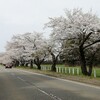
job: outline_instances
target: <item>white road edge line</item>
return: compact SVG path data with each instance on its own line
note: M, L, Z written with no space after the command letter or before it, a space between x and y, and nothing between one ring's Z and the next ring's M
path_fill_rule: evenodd
M79 82L71 81L72 80L62 79L58 78L46 75L34 72L27 71L19 69L16 70L22 71L28 73L39 75L47 77L54 79L60 80L63 81L72 83L85 86L92 87L93 88L100 89L100 87L98 86L96 86L92 85Z

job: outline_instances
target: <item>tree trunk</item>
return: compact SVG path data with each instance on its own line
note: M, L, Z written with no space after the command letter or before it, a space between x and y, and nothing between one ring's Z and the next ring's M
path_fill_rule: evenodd
M55 56L52 52L51 56L52 54L52 62L51 71L57 72L56 71L56 65L58 60L58 56L60 55Z
M24 66L24 63L19 64L22 66Z
M56 72L56 66L57 60L53 60L53 62L51 68L52 71Z
M95 52L91 54L89 65L88 76L91 76L92 72L93 65L94 59L96 52Z
M28 63L25 63L25 67L28 67Z
M30 60L30 68L33 68L33 62L34 61Z
M83 48L80 46L79 50L80 54L80 60L81 68L83 75L87 75L88 73L87 74L86 62L84 52Z
M18 66L19 66L19 61L16 60L15 63L14 67L15 65L15 67Z
M94 67L90 66L89 67L88 76L91 76L92 72L92 68Z
M41 70L41 65L39 64L37 65L39 70Z
M39 58L35 59L34 60L34 65L35 63L37 67L40 71L41 69L41 65L39 59Z

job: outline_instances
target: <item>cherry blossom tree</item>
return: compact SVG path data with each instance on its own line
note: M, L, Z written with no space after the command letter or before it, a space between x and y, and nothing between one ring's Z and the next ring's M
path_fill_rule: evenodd
M66 16L64 18L63 16L54 18L50 18L50 22L46 25L51 28L52 28L52 34L55 38L55 39L59 40L66 41L66 42L68 44L67 42L70 42L70 45L71 46L67 46L74 49L78 49L80 61L82 72L85 75L90 75L87 69L86 64L86 50L92 46L98 43L100 43L100 18L98 18L94 13L93 15L91 11L86 13L81 10L83 9L74 9L72 10L66 10L65 12Z
M36 64L39 70L40 68L41 70L41 64L43 63L47 56L48 55L46 47L46 39L43 38L43 34L41 33L39 33L35 32L34 37L35 41L34 42L34 49L32 55L34 58L34 64Z
M10 58L9 60L8 54L5 52L1 53L0 54L0 63L5 65L5 64L10 62L11 60Z
M61 42L55 40L53 36L52 35L48 41L47 39L47 43L46 48L49 54L50 55L51 55L52 60L51 58L52 64L51 69L52 71L56 71L56 65L58 61L59 57L62 52L62 47L61 49L62 45Z
M16 62L18 66L19 63L21 66L28 65L26 64L30 63L30 66L32 69L33 65L33 61L35 65L36 64L38 69L41 69L41 65L43 61L44 61L47 54L46 53L45 44L46 46L45 38L44 40L43 35L42 33L34 32L35 33L30 33L20 34L13 36L10 42L8 42L6 48L7 52L11 52L8 54L10 54L10 58ZM28 63L26 63L27 61Z
M27 36L29 33L21 35L20 34L12 37L11 41L7 43L6 47L6 51L9 52L10 56L10 58L14 61L16 66L20 65L24 66L26 61L30 60L31 58L32 60L31 53L32 55L32 50L31 45L33 44L30 44L27 42L25 37L23 36Z

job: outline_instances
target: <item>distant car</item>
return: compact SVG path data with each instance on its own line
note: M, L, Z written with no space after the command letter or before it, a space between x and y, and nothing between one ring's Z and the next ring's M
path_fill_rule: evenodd
M5 68L12 68L14 66L10 63L6 64L5 63Z

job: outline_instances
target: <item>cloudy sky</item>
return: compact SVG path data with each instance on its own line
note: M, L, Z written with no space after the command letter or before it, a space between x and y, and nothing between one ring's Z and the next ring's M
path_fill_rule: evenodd
M48 22L49 21L48 17L55 17L59 16L64 15L64 9L83 8L84 11L89 11L90 9L94 10L92 11L99 16L100 16L100 0L0 0L0 52L5 51L5 46L7 41L9 41L14 34L23 34L23 33L36 31L39 32L45 32L45 36L48 37L49 33L44 30L43 31L44 24Z

